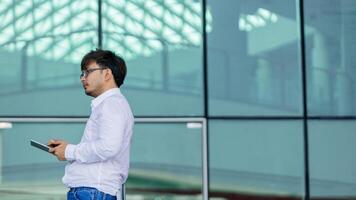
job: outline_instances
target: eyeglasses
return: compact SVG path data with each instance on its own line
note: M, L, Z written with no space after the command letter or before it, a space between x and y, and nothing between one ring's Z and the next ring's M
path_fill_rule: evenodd
M97 70L103 70L108 68L106 67L102 67L104 68L95 68L83 70L82 71L81 75L80 73L80 78L84 78L82 77L86 78L90 75L89 74Z

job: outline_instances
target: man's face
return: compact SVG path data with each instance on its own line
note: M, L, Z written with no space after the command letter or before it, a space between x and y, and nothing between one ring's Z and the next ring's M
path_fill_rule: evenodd
M82 75L80 79L81 81L86 94L90 96L95 97L99 96L103 91L104 93L104 75L103 70L107 70L104 67L104 69L100 67L95 61L91 62L86 66L86 70L82 70Z

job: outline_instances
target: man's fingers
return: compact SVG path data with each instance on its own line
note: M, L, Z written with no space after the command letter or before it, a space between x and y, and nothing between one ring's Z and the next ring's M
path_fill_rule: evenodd
M68 143L66 141L62 140L50 139L47 144L49 148L49 152L55 155L58 159L59 160L65 160L65 149Z
M52 139L48 141L47 145L49 146L55 142L56 141Z
M56 146L62 143L62 141L60 140L50 139L52 140L49 140L47 145L50 146Z

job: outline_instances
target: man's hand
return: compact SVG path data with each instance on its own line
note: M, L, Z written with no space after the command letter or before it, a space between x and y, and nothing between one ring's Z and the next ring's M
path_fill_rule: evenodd
M49 152L54 154L57 158L57 159L61 161L65 161L66 160L65 156L65 152L66 146L69 144L65 141L61 140L55 140L51 139L53 140L49 140L47 145L50 147Z

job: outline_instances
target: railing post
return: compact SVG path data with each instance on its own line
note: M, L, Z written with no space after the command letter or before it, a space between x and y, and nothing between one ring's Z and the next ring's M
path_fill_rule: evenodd
M125 189L126 191L125 184L122 184L121 195L121 199L124 200L126 199L126 192Z

